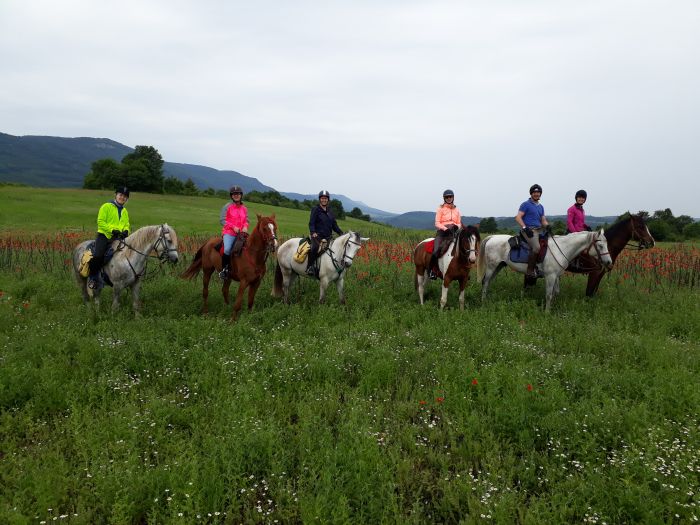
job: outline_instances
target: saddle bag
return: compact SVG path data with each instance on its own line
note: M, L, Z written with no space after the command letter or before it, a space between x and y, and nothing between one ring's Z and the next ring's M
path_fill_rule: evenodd
M310 250L311 246L310 242L306 239L301 241L293 257L297 263L302 264L306 259Z
M81 277L86 278L90 275L90 269L89 264L93 257L93 252L87 248L83 253L80 261L79 268L79 273Z

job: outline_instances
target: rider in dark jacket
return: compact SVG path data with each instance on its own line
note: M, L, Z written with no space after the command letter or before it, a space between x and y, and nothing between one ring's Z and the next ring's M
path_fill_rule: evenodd
M330 199L329 191L323 190L318 195L319 201L319 205L313 208L310 215L309 227L311 243L311 248L308 255L308 260L307 273L314 276L314 264L318 255L319 246L322 240L329 242L334 230L339 236L344 233L339 227L333 214L328 206Z

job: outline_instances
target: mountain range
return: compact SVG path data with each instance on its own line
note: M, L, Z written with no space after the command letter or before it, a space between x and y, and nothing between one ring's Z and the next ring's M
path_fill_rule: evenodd
M118 161L135 149L110 139L86 137L71 138L47 136L16 136L0 132L0 181L21 183L33 186L48 187L82 187L84 178L91 168L91 163L108 157ZM243 187L247 191L277 191L290 199L309 200L316 199L318 194L304 194L280 191L253 178L232 170L218 170L207 166L169 162L164 161L164 177L175 177L184 181L190 178L199 189L226 189L235 184ZM333 194L333 198L340 200L347 212L356 207L376 221L400 228L413 228L430 230L434 228L434 212L424 211L414 211L398 214L370 207L364 203L341 194ZM599 217L587 216L587 223L593 227L615 221L615 216ZM517 225L512 217L495 217L499 228L515 229ZM462 217L465 224L479 224L481 217ZM561 216L551 216L550 221L565 218Z

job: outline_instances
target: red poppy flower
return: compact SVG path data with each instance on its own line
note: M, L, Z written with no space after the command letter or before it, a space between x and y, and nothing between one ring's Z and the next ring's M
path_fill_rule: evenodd
M443 397L437 397L436 400L437 403L443 403L445 398Z
M427 403L428 402L424 400L420 400L419 403L419 405L426 405Z
M475 378L474 378L471 383L473 384L471 385L476 385L478 384L478 380Z
M526 387L528 391L532 391L533 388L531 384L527 384L527 387Z

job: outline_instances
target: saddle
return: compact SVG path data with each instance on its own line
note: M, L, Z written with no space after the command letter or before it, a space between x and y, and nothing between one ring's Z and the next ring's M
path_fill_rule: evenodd
M509 238L508 242L511 248L509 257L512 262L517 263L527 263L530 250L529 244L522 236L522 232L517 235ZM537 263L541 263L543 261L547 251L547 243L548 239L546 234L542 234L539 236L540 250L538 256Z
M79 274L86 279L89 275L89 263L93 258L93 254L95 246L95 241L93 241L89 244L88 244L81 258L79 266ZM114 250L111 244L107 247L103 261L103 266L107 264L110 261L114 254ZM110 281L107 277L106 282Z
M309 252L311 248L311 244L309 238L302 238L299 242L297 249L293 257L296 262L301 264L305 262Z
M232 248L231 255L234 256L240 256L247 241L249 235L244 232L240 232L236 237ZM219 253L222 257L224 255L224 251L223 238L220 242L215 245L215 248Z

